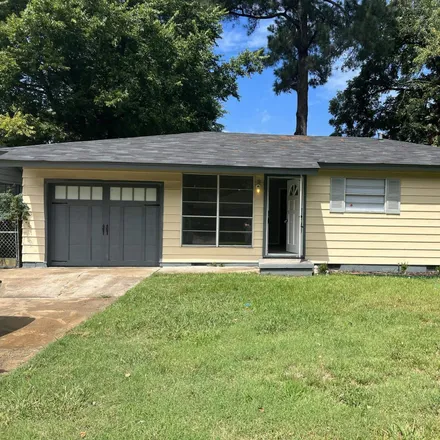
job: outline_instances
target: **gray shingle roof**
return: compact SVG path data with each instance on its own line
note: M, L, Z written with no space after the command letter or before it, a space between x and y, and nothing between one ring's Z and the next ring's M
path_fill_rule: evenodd
M77 165L84 163L91 165L97 164L137 166L179 166L196 167L200 166L223 167L250 167L256 169L316 169L322 166L339 164L351 165L358 164L376 166L433 166L440 167L440 148L397 141L362 138L322 137L308 137L277 135L265 135L230 133L202 132L170 135L64 143L10 148L0 150L0 165L22 164L28 166L37 163Z

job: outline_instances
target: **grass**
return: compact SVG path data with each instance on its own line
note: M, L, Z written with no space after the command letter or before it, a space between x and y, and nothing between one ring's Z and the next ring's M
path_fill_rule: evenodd
M140 284L103 313L97 315L45 350L27 365L0 379L0 438L12 439L150 439L440 439L440 280L430 279L336 276L295 279L244 274L210 275L154 276Z

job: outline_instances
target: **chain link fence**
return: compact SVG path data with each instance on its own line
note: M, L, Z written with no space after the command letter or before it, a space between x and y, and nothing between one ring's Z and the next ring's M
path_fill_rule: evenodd
M0 221L0 267L4 268L7 267L20 267L21 257L21 245L20 226L19 222L7 221Z

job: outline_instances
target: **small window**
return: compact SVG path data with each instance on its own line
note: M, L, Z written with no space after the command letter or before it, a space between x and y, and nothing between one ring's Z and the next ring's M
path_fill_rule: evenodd
M67 196L67 191L66 186L55 185L55 199L61 200L65 200Z
M373 179L351 178L343 178L335 177L331 179L330 196L330 212L375 213L400 214L400 181L397 179Z
M156 202L157 200L157 188L147 188L146 191L146 201L149 202Z
M385 212L385 179L346 179L345 200L346 212L379 212L377 213Z
M72 200L78 200L79 191L79 187L77 186L68 186L67 189L67 199Z
M80 200L91 200L91 187L85 186L81 186L79 192L80 190Z
M145 189L143 188L134 188L134 200L137 201L144 201L145 199Z
M103 188L101 187L92 187L92 200L103 200Z
M111 187L110 190L110 200L113 201L120 201L121 199L121 188L117 187Z
M201 175L183 175L182 224L182 243L194 245L229 246L252 246L253 204L253 176L223 176Z
M121 196L122 201L132 201L133 199L133 188L122 188L122 198Z

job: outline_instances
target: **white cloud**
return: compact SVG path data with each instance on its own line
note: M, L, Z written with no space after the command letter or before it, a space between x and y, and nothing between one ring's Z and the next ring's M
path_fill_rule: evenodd
M359 72L359 70L343 70L343 58L342 58L336 62L332 70L332 74L329 78L327 82L321 89L323 93L323 98L330 98L335 96L337 92L345 89L348 81L354 78Z
M231 28L224 31L221 39L218 40L218 51L221 53L234 53L242 51L246 49L254 50L267 46L267 37L269 33L268 28L272 23L272 19L263 24L261 23L251 35L247 35L247 31L242 25L238 24Z
M271 116L267 110L264 110L261 115L261 123L263 124L269 122L271 120Z
M323 87L325 91L333 96L339 91L345 90L348 81L354 78L360 71L344 71L340 68L334 68L333 72L328 81Z

